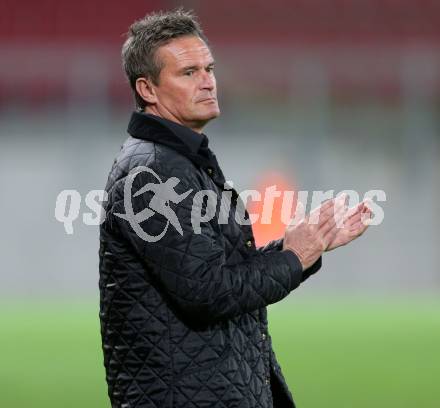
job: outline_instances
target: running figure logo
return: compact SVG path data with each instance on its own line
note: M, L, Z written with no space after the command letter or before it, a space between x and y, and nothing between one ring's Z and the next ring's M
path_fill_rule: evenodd
M187 197L192 191L192 189L179 195L174 189L180 181L177 177L171 177L163 183L158 174L151 169L145 166L138 166L132 170L125 180L124 189L124 204L125 214L115 213L116 216L128 221L132 228L140 238L148 242L156 242L162 238L166 232L170 223L183 236L183 231L176 214L170 206L169 202L177 204ZM131 196L132 185L136 176L142 172L147 172L153 175L159 183L148 183L135 193L133 197L139 196L148 191L155 193L151 199L148 207L135 214L133 208ZM160 234L155 236L146 233L139 224L151 218L156 212L166 218L167 222L165 228Z

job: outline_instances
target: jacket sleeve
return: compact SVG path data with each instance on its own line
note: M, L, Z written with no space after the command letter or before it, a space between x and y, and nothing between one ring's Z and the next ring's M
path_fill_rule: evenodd
M275 251L282 251L283 247L283 238L278 239L270 241L264 246L257 248L258 251L265 253L269 253ZM305 281L307 279L314 274L321 268L322 264L322 255L315 263L305 270L303 272L301 282Z
M244 241L234 245L243 245L242 251L247 251L248 255L242 262L230 263L225 258L224 242L216 219L212 222L201 222L199 234L194 231L192 220L192 206L198 210L205 207L193 198L198 189L193 185L193 192L177 204L167 200L161 207L172 209L176 215L180 225L182 234L169 222L169 218L156 212L147 219L139 221L134 229L128 218L124 202L124 197L120 197L109 215L119 231L130 243L139 257L146 264L160 286L183 313L205 320L228 318L258 309L281 300L300 284L303 274L301 263L295 254L289 250L264 252L251 248L247 248ZM150 191L134 196L132 195L149 183L158 183L150 173L141 172L134 178L130 194L125 193L125 200L129 194L134 215L148 208L152 208L152 198L161 195ZM182 194L191 189L191 185L180 182L174 187L175 193ZM157 240L142 235L142 231L153 237L163 236ZM163 183L168 178L158 173ZM114 213L125 214L121 216Z

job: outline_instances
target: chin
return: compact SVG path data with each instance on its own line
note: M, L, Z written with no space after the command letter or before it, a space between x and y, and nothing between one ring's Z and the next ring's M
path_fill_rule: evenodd
M210 120L215 118L219 116L220 114L220 110L217 104L213 105L213 106L208 108L206 114L207 119Z
M220 111L218 107L212 107L212 108L204 110L204 112L198 112L198 113L194 119L199 122L206 122L206 123L216 118L220 115Z

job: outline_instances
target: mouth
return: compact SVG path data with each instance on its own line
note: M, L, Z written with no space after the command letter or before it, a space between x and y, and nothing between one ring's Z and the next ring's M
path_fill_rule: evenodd
M217 102L217 99L212 97L208 98L205 98L197 101L198 103L203 102Z

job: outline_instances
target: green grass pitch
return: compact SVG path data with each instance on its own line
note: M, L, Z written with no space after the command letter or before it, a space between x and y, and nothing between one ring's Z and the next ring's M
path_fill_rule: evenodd
M298 301L293 294L289 299L269 308L270 328L274 349L299 408L440 408L440 299L430 298L406 300L401 298L387 301L362 300L310 299ZM0 407L11 408L79 408L100 408L109 407L104 378L97 306L92 304L10 302L0 305Z

